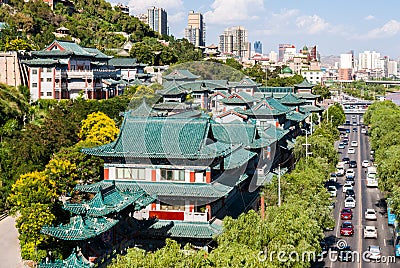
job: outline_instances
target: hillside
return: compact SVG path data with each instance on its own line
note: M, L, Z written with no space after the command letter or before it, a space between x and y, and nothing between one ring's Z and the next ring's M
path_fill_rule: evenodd
M58 3L53 11L47 4L40 0L35 2L31 1L26 3L22 0L10 0L8 4L0 5L0 22L4 22L9 25L9 29L3 29L0 35L0 50L25 49L42 49L55 39L54 33L56 29L62 26L70 29L70 36L63 38L67 40L71 40L71 36L79 40L82 46L92 47L96 47L103 50L109 48L114 48L119 47L125 42L125 38L120 34L112 34L116 32L124 32L129 33L132 41L140 41L145 37L157 37L158 35L147 26L134 17L121 13L118 9L114 10L110 4L104 0L71 0L74 4L74 8ZM21 39L27 42L17 42L17 47L9 47L9 42L16 39Z

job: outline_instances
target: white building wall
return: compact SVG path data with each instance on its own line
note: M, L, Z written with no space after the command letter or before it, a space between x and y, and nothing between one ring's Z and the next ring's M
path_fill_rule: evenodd
M352 69L354 67L353 64L352 54L341 54L340 57L340 68L345 69Z

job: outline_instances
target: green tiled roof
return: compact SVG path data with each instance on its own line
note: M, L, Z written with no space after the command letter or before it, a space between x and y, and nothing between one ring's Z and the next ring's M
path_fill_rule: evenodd
M303 105L305 106L300 106L299 109L300 112L303 113L320 112L324 110L324 108L322 107L311 105Z
M164 78L167 80L175 80L196 79L200 77L200 76L195 75L188 70L184 70L178 69L171 72L171 73L163 77Z
M96 48L85 48L87 47L83 48L83 49L92 54L96 56L94 57L97 59L111 59L112 57L105 54Z
M89 262L80 252L72 252L72 253L69 257L64 260L57 260L53 262L47 262L49 263L43 262L39 263L38 268L89 268L93 267L93 263Z
M109 65L117 67L127 68L131 67L135 67L137 64L137 59L135 58L113 58L109 60Z
M176 111L174 112L182 111L191 110L197 107L197 105L191 104L191 105L189 104L177 102L165 102L161 103L158 103L153 106L153 108L157 110L170 111Z
M241 81L240 81L237 83L235 87L255 87L259 85L260 84L258 84L250 78L248 77L243 78Z
M305 113L305 114L294 111L291 111L286 114L286 118L289 120L299 122L304 121L309 115L309 113Z
M80 241L95 237L99 235L112 228L119 220L109 219L102 217L90 218L92 217L83 217L79 215L70 218L70 222L68 224L56 226L45 226L41 228L41 233L45 234L64 240Z
M152 107L150 107L146 102L144 98L142 102L139 106L132 110L128 111L130 117L131 116L147 117L150 116L157 116L158 113L154 111L153 111Z
M256 153L241 148L235 151L227 157L225 158L224 162L224 166L225 170L228 170L238 168L247 165L248 161L257 155Z
M301 99L315 99L317 98L321 96L319 95L315 95L311 93L303 92L301 93L296 93L296 96Z
M223 230L222 226L207 222L197 222L175 221L171 221L159 220L147 229L143 231L144 235L152 237L161 237L184 238L211 239L212 239L221 234Z
M307 79L304 79L300 84L296 84L294 85L296 89L297 88L312 88L314 85L308 82Z
M186 111L169 116L169 117L176 118L191 118L203 116L201 115L203 114L199 111L195 110L188 110L190 111Z
M221 100L224 104L250 104L256 101L256 99L252 96L244 92L237 92L233 93L228 97Z
M262 128L263 133L269 137L275 140L281 140L285 135L289 133L289 130L285 130L279 127L275 127L274 125L270 124L266 125L268 126Z
M210 143L206 143L210 130L210 121L206 118L182 118L160 117L133 117L128 114L125 116L118 138L114 142L94 148L85 148L81 151L90 155L109 157L155 158L199 159L212 159L219 156L223 156L230 153L230 145L219 142Z
M285 105L297 105L305 103L303 102L305 101L299 98L295 95L291 93L289 93L283 97L279 99L279 102Z
M260 116L275 115L279 115L287 113L287 112L291 110L286 106L277 101L276 99L272 98L266 98L268 99L263 99L260 101L250 109L246 110L245 110L241 113L251 116Z
M216 182L212 183L191 183L167 181L159 181L155 182L151 181L115 181L116 188L123 193L131 191L135 192L136 191L143 190L152 195L156 195L159 197L193 197L201 199L212 199L224 197L232 190L234 185L230 186ZM84 192L98 192L101 188L112 184L113 181L105 180L94 184L86 185L77 185L74 189Z
M42 57L42 56L51 57L62 57L69 56L75 54L71 51L64 51L56 50L46 51L43 50L39 51L32 51L31 53L32 55Z
M188 93L188 90L179 83L177 81L173 81L171 82L166 84L166 86L163 90L159 90L158 93L162 95L179 95L183 94Z
M142 207L144 203L147 203L149 200L149 195L141 189L137 189L137 191L133 191L129 192L121 193L115 188L115 185L110 185L107 187L105 187L98 192L97 193L94 198L87 202L77 203L65 203L64 206L65 209L70 211L75 214L83 214L88 216L93 217L105 216L111 213L119 212L129 206L129 205L137 203L137 207ZM153 196L150 203L154 202L156 200Z
M29 66L52 66L56 65L61 64L60 61L51 59L30 59L32 60L27 60L21 62Z

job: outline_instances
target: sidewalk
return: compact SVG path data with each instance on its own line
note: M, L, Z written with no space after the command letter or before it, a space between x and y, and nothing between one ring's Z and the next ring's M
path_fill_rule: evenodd
M15 219L9 216L1 221L0 222L0 267L8 268L9 267L21 268L24 267L22 261L20 254L20 249L18 237L18 232L15 226Z

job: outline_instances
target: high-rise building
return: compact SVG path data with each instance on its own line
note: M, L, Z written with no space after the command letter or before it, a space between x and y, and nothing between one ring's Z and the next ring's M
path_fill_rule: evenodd
M278 61L281 62L283 61L286 48L290 48L294 45L290 44L279 44L278 53Z
M359 70L373 70L382 69L380 58L381 58L380 53L378 53L374 51L370 52L371 51L364 51L363 53L359 53Z
M185 29L185 38L189 40L190 44L191 43L197 47L201 46L205 46L205 24L203 20L203 16L201 13L197 12L196 13L192 10L190 10L188 16L188 25Z
M344 54L341 54L340 57L340 68L343 69L352 69L354 66L354 59L352 54L348 53Z
M254 52L257 54L262 54L262 45L261 41L255 41L254 44Z
M390 60L388 63L388 74L389 78L391 76L398 76L398 63L396 61Z
M160 8L152 7L147 10L148 11L147 18L147 24L148 24L150 28L157 32L161 35L166 35L168 34L167 21L167 13L164 9Z
M275 51L271 51L269 54L269 61L275 63L279 62L278 61L278 55Z
M240 26L236 26L225 29L222 35L219 36L219 50L223 53L231 53L241 58L246 57L249 53L248 48L249 50L249 44L247 40L247 31L244 27Z

